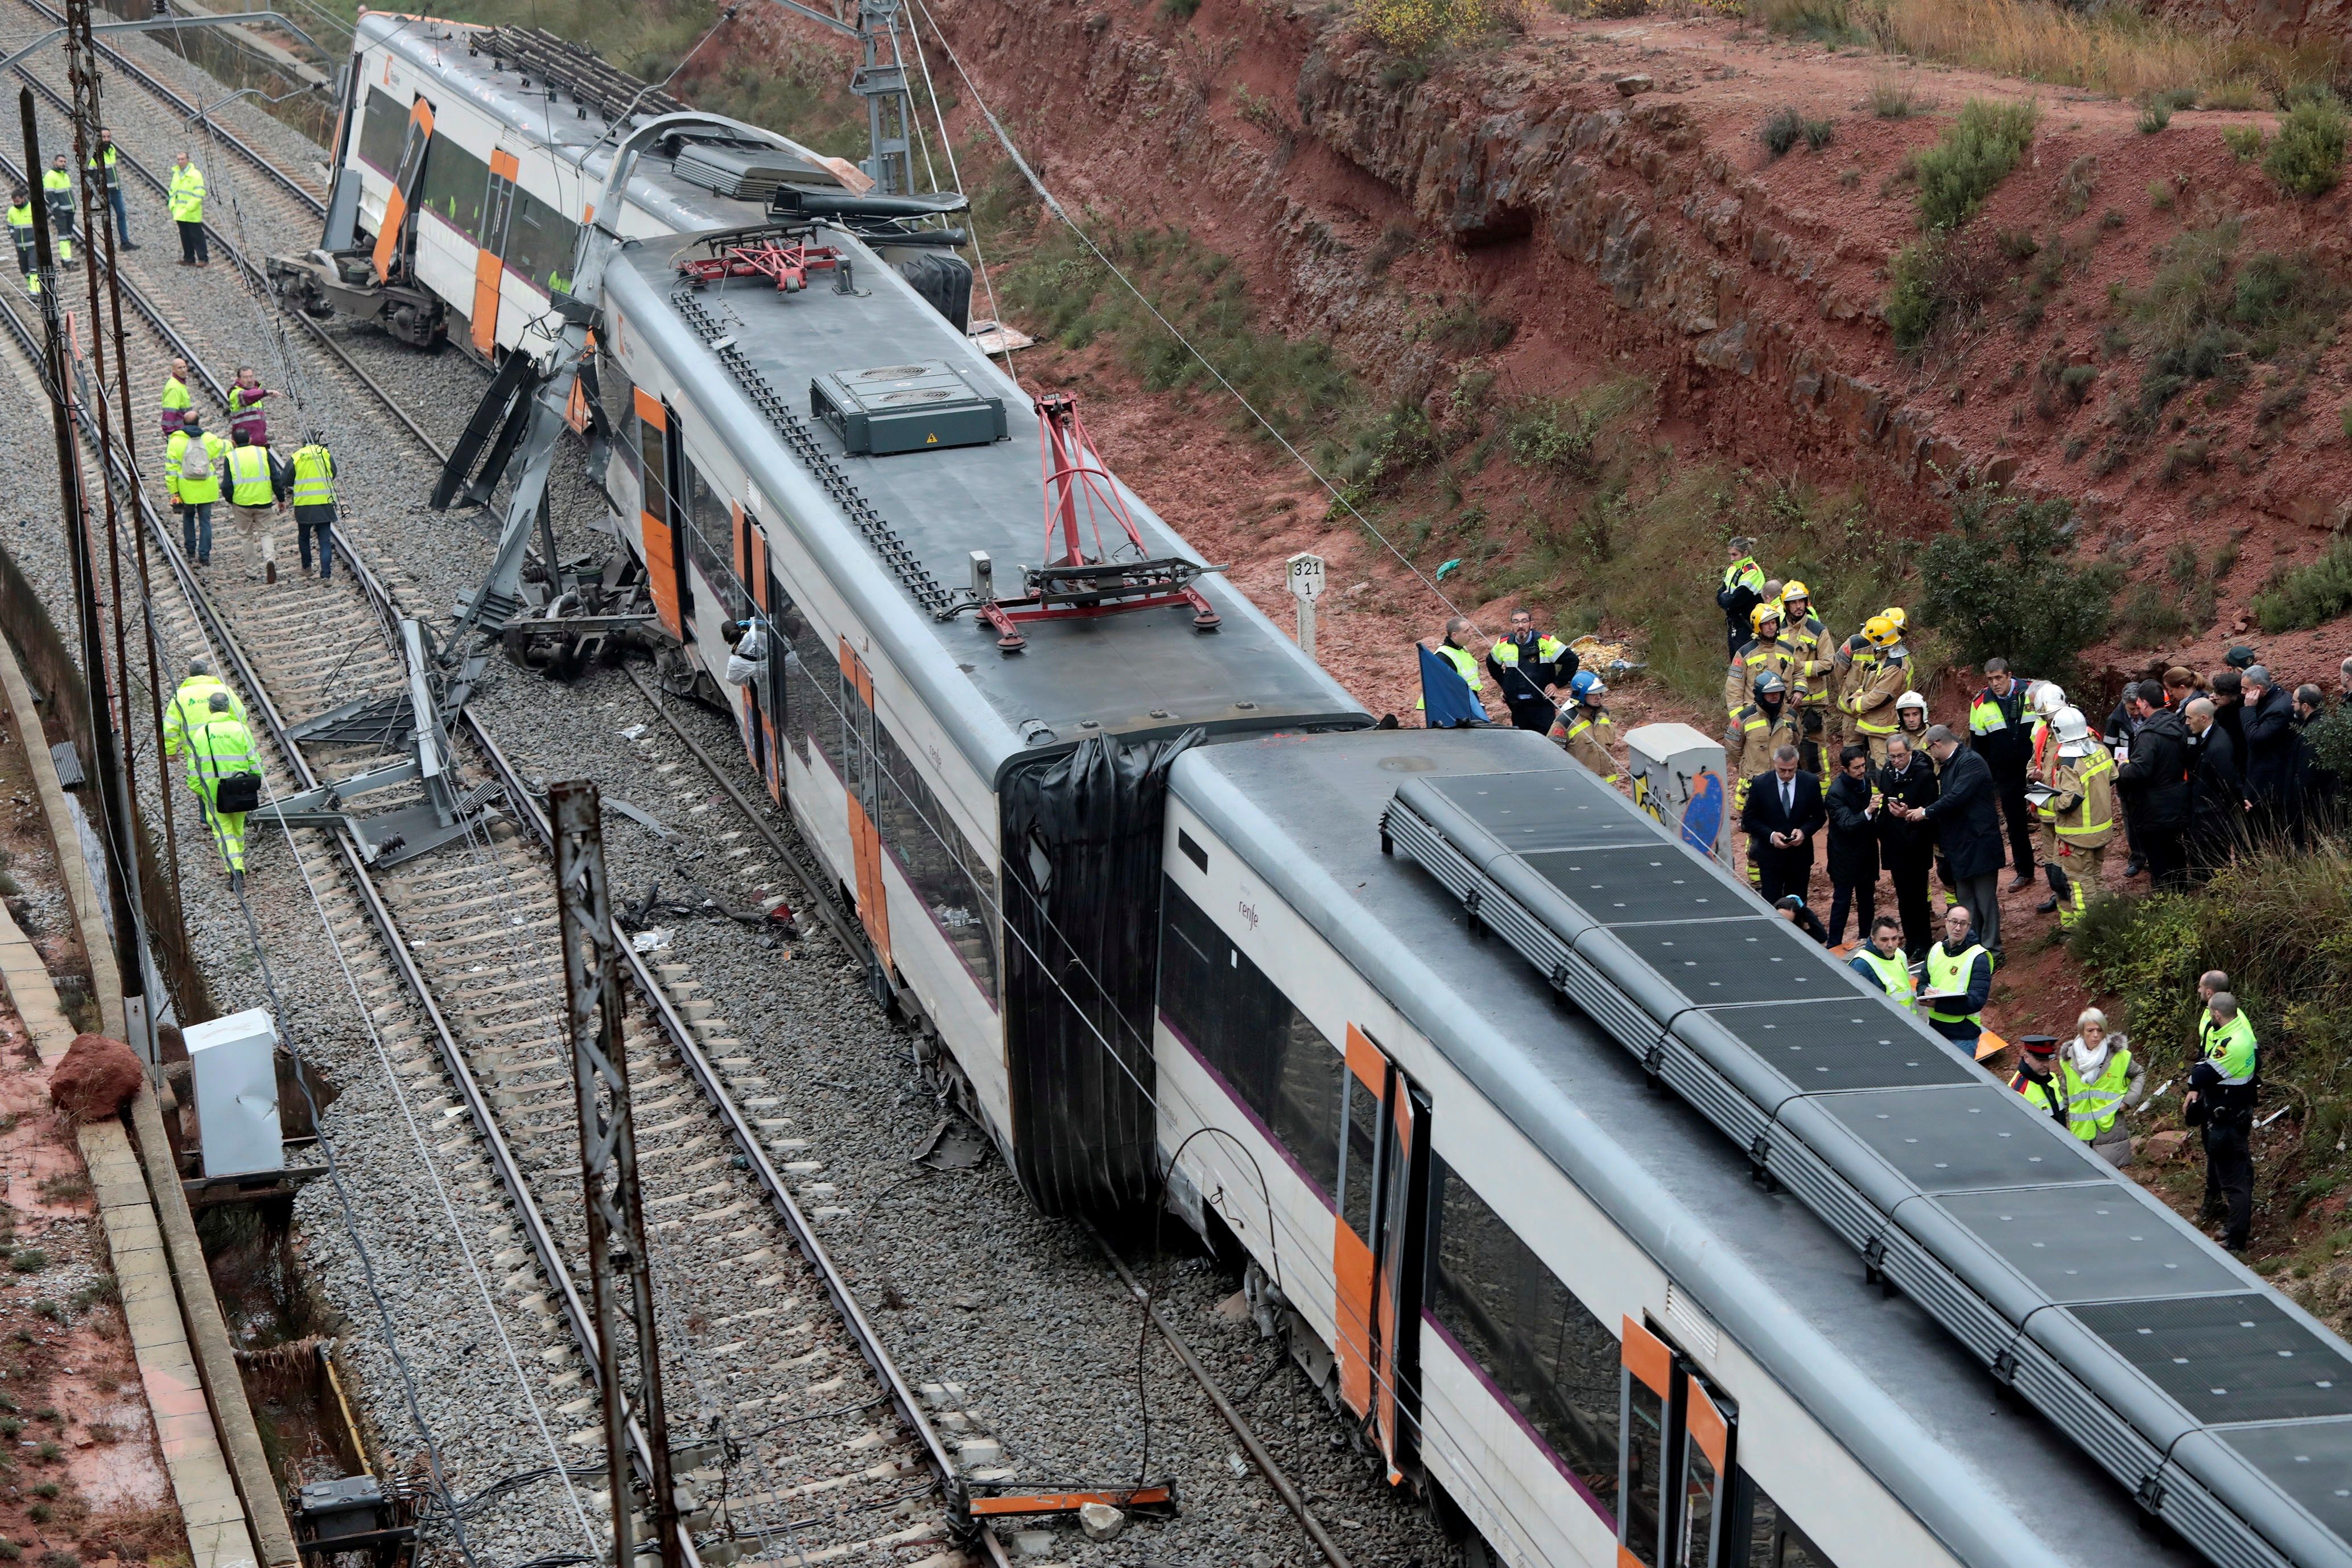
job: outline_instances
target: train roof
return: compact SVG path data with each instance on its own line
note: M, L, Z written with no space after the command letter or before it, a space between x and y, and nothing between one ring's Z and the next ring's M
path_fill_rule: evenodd
M1381 853L1381 821L1401 783L1415 779L1557 769L1590 779L1543 739L1516 731L1402 731L1244 742L1186 752L1171 771L1171 790L1396 1005L1448 1060L1962 1561L1978 1568L2155 1568L2200 1560L2139 1525L2144 1517L2127 1493L2039 1416L1999 1398L1995 1381L1918 1306L1865 1284L1854 1250L1789 1194L1759 1188L1745 1154L1681 1100L1662 1094L1639 1063L1516 956L1469 937L1459 900L1417 868Z
M362 12L355 28L354 51L382 47L419 76L418 89L442 114L453 99L510 130L520 140L545 148L586 173L582 200L592 201L603 186L612 156L611 123L540 78L474 47L494 29L472 24L381 12ZM639 159L629 185L628 204L673 231L693 231L760 223L765 216L764 203L732 200L676 176L670 160L655 150ZM577 219L582 201L567 201L565 216ZM814 164L820 155L793 143ZM472 149L486 158L488 146Z
M858 240L827 228L818 237L852 254L854 291L841 292L824 272L789 295L758 277L682 289L675 259L705 253L694 237L628 245L612 259L604 280L605 308L620 317L624 361L656 355L772 507L761 513L771 529L789 525L887 656L982 775L992 780L1021 755L1056 751L1098 732L1136 739L1205 726L1213 734L1271 728L1355 728L1371 721L1353 699L1219 574L1195 580L1223 621L1212 634L1194 630L1192 610L1181 605L1102 616L1024 623L1025 652L1000 652L995 630L973 613L936 619L942 594L968 584L971 551L990 552L1002 594L1019 592L1018 565L1043 560L1045 532L1040 421L1024 390ZM810 416L812 383L835 374L943 363L969 386L1002 400L1008 436L987 444L852 457L832 426ZM1150 555L1202 559L1136 494L1119 485ZM862 528L824 471L843 477L875 514ZM758 395L784 408L815 450L796 450Z

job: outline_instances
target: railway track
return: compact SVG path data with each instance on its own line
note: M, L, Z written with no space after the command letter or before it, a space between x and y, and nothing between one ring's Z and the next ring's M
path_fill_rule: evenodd
M631 995L626 1041L646 1196L652 1226L676 1441L688 1448L699 1545L718 1557L790 1563L843 1561L953 1563L968 1515L962 1479L919 1395L898 1373L793 1190L818 1175L798 1129L683 965L649 966L625 946ZM299 829L287 836L340 947L373 939L378 950L360 974L361 998L409 1086L467 1116L477 1144L459 1163L494 1180L509 1203L516 1247L498 1258L516 1305L564 1326L574 1348L592 1347L578 1209L578 1163L546 816L494 740L469 714L462 749L467 782L492 795L497 821L469 842L387 870L368 868L348 835ZM338 778L383 758L302 746L287 731L341 693L397 690L406 675L394 632L403 611L362 557L339 585L262 583L253 542L216 532L215 567L200 576L173 546L168 521L150 511L157 578L177 587L155 605L160 632L183 650L210 649L240 689L272 753L264 769L272 797ZM556 1376L563 1419L591 1432L596 1392L572 1373ZM138 312L215 393L221 382L148 300ZM17 300L0 300L0 324L36 359L38 341ZM257 883L270 872L257 837Z
M662 1302L665 1363L672 1372L673 1438L706 1462L684 1472L704 1503L724 1499L701 1522L747 1560L955 1563L961 1549L1001 1562L1003 1549L988 1531L966 1536L963 1484L936 1426L993 1447L952 1384L910 1394L796 1202L797 1187L831 1207L808 1143L683 965L650 968L629 952L635 991L626 1040L658 1277L690 1282ZM344 837L302 829L287 835L339 941L376 942L388 962L367 964L362 1005L395 1021L386 1041L407 1084L467 1114L478 1142L461 1167L506 1195L513 1247L498 1258L516 1302L537 1315L550 1344L591 1345L582 1292L576 1148L545 816L493 738L470 710L462 720L469 773L497 791L502 831L373 876ZM198 582L154 523L178 597L159 595L158 619L174 643L217 652L246 690L266 697L254 715L275 746L273 795L359 771L382 758L302 749L284 733L296 716L400 685L399 606L422 602L415 580L388 583L338 529L339 552L356 568L357 592L321 596L263 585L247 542L216 530L222 566ZM798 834L779 833L644 679L629 671L646 704L801 884L800 910L819 916L848 953L863 940ZM329 331L289 311L331 361L331 377L382 410L438 462L445 449ZM1329 1562L1347 1562L1243 1418L1179 1342L1180 1358ZM192 369L192 384L225 408L226 388L192 339L124 269L125 305ZM578 1442L593 1437L593 1394L571 1373L559 1411ZM207 226L257 300L273 302L262 276L237 245ZM302 221L280 194L300 188L281 172L270 189L278 221ZM58 121L68 106L37 72L18 68ZM126 149L129 175L161 195L163 181ZM530 1196L542 1174L559 1184L545 1209ZM518 937L537 944L539 962L513 963ZM971 1479L1003 1484L1010 1472L982 1468Z

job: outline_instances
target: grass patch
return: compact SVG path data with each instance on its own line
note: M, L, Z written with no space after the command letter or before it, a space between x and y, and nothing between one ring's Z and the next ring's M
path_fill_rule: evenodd
M2153 432L2165 407L2192 384L2210 384L2209 405L2227 400L2245 380L2251 364L2270 361L2288 347L2330 344L2352 290L2313 255L2260 251L2240 260L2241 227L2232 220L2183 233L2158 251L2158 267L2145 290L2122 290L2116 298L2129 323L2125 345L2147 356L2137 398L2124 420L2127 433L2141 437Z
M2109 563L2082 563L2074 555L2074 503L2062 496L2034 501L1990 485L1965 489L1956 501L1952 525L1919 552L1921 620L1942 630L1963 662L1977 664L1995 654L2072 685L2079 650L2100 641L2108 626L2120 573Z
M1359 15L1368 33L1398 57L1421 59L1442 47L1466 42L1486 36L1525 29L1525 11L1517 0L1367 0Z
M2296 104L2280 123L2278 133L2263 157L2263 172L2286 193L2305 198L2315 198L2333 189L2340 179L2345 154L2347 126L2345 112L2331 96L2310 97Z
M1870 90L1869 104L1874 116L1885 120L1901 120L1909 118L1921 111L1921 101L1909 86L1896 78L1880 78L1874 81Z
M2265 633L2272 635L2318 626L2352 611L2352 542L2339 542L2329 546L2315 561L2300 567L2276 570L2252 601L2254 619Z
M2259 82L2275 93L2300 84L2326 81L2334 63L2326 45L2292 46L2253 37L2228 39L2153 17L2130 5L2073 9L2035 0L1754 0L1748 14L1772 30L1836 45L1865 47L2138 100L2156 93L2195 88L2208 103L2225 92L2234 99Z
M1777 159L1791 150L1802 135L1802 118L1794 108L1783 106L1769 116L1758 134L1769 155Z
M1998 240L1989 245L1978 237L1935 232L1900 250L1890 264L1890 289L1885 310L1897 349L1910 353L1924 349L1939 331L1964 328L1977 318L1986 302L2003 286L2013 269Z
M2251 76L2240 76L2228 79L2207 89L2201 97L2205 108L2217 110L2247 111L2263 107L2267 96L2260 81Z
M2263 157L2269 141L2260 125L2238 125L2223 127L2222 133L2224 143L2238 162L2251 162Z
M1972 99L1964 104L1953 126L1937 144L1913 154L1909 166L1917 182L1920 226L1930 231L1955 228L1967 220L2015 167L2031 143L2040 110L2033 103L2008 104Z
M1602 434L1647 400L1647 389L1639 382L1626 377L1577 397L1534 400L1523 405L1507 427L1506 437L1512 458L1522 465L1586 481L1599 478L1599 460L1595 448Z
M37 1273L47 1268L48 1261L47 1254L39 1248L20 1248L10 1257L8 1265L11 1271L21 1274Z
M2173 108L2168 95L2152 95L2142 101L2136 121L2136 127L2144 136L2160 132L2168 127L2173 114Z

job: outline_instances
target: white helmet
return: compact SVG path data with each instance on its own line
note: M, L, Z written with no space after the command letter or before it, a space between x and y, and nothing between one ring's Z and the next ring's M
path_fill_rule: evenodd
M1897 697L1895 706L1898 712L1906 709L1917 710L1924 714L1928 705L1926 698L1915 690L1906 690Z
M2087 741L2089 737L2089 729L2084 715L2077 709L2071 706L2063 706L2057 708L2051 721L2063 747Z
M2067 710L2065 695L2055 682L2041 681L2034 686L2032 696L2032 707L2039 716L2047 719Z

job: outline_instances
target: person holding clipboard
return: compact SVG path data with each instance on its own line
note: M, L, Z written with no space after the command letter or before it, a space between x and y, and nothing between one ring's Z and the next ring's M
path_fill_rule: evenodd
M1917 1002L1932 1028L1947 1038L1966 1045L1972 1052L1983 1028L1981 1010L1990 994L1993 967L1990 953L1971 937L1972 918L1967 905L1955 902L1944 911L1944 937L1930 948L1925 962L1924 984Z

